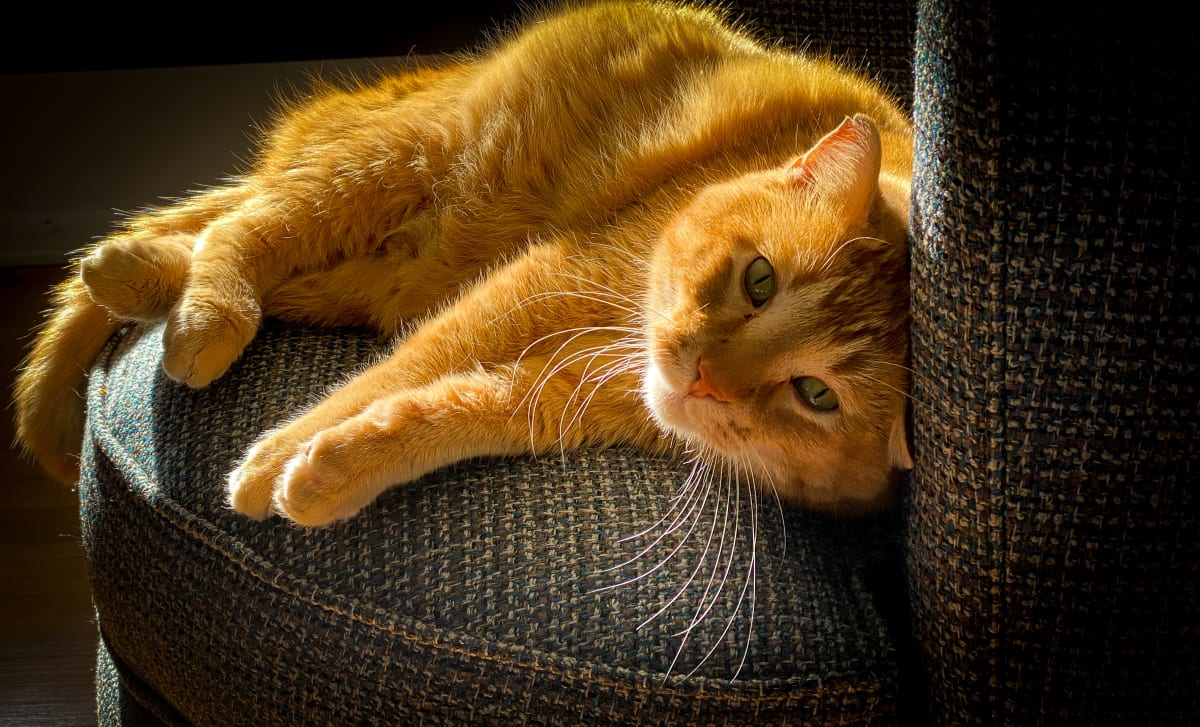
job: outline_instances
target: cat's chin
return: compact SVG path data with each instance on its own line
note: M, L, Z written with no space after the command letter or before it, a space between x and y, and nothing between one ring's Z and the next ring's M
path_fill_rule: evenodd
M695 421L687 415L689 395L671 384L658 366L652 363L647 368L642 380L642 396L656 423L660 428L690 441L699 437L700 433L695 430Z
M667 381L658 366L651 363L642 378L642 397L658 426L669 432L686 436L686 432L679 426L683 424L681 411L686 395L676 391Z

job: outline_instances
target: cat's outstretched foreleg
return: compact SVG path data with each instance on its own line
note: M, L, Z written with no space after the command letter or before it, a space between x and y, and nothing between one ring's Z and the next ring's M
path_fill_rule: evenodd
M390 486L411 481L429 472L459 461L486 455L508 455L529 452L532 446L522 418L513 416L518 399L509 379L499 372L477 371L443 377L434 383L381 398L356 415L311 437L286 463L273 488L271 498L273 510L298 523L313 526L351 517Z
M580 397L580 368L587 366L578 360L556 371L560 378L547 387L545 360L531 359L514 365L449 374L427 384L374 399L357 413L327 427L317 424L342 402L327 402L306 416L261 440L230 478L231 503L247 516L264 517L274 511L302 525L317 526L351 517L390 487L411 481L445 466L470 458L573 450L586 442L649 441L657 436L635 397L627 397L636 384L613 377L606 390L593 390ZM579 426L585 397L626 397L631 416L590 421L587 428ZM348 385L354 389L373 388L386 373L368 372L365 380ZM595 409L608 412L621 410L610 403Z
M411 383L404 370L388 365L396 358L393 357L365 371L335 391L315 407L296 419L265 433L249 450L239 465L228 477L228 497L230 505L242 514L255 519L264 519L273 512L275 494L292 459L308 451L310 441L324 430L331 429L363 411L374 401ZM329 516L323 522L328 522L338 518Z
M417 330L387 358L356 376L300 417L266 434L255 444L229 478L229 501L238 512L260 519L276 512L304 525L320 525L350 517L386 489L467 458L571 450L586 442L608 445L626 441L650 448L659 436L636 393L643 349L630 339L640 335L624 308L603 302L595 292L579 290L589 280L571 267L581 259L569 244L541 244L497 271L455 304Z

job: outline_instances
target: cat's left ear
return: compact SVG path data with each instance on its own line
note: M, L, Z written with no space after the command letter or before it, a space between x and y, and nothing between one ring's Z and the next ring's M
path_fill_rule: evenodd
M913 469L914 465L908 444L906 417L903 412L894 420L889 438L889 451L891 463L894 468L907 471Z
M856 114L847 118L835 129L819 140L798 160L787 169L786 176L788 183L795 187L814 187L823 198L840 207L840 212L853 223L864 222L877 192L882 153L882 143L875 123L865 114Z

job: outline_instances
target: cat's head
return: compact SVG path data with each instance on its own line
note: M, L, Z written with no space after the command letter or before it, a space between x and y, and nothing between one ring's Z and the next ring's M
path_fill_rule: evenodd
M721 456L732 470L751 474L785 498L822 509L861 510L891 501L898 472L912 467L905 430L908 340L907 201L895 188L880 188L881 140L875 124L864 115L848 118L792 164L704 189L667 227L655 255L645 323L650 356L642 393L660 426L694 445Z

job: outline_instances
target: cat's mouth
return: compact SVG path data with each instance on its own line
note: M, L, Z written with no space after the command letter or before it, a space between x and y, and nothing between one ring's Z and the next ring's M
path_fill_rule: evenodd
M767 464L786 461L786 455L752 429L747 409L747 402L725 392L719 385L705 384L705 377L698 372L694 378L678 375L687 368L681 363L672 367L661 367L653 361L646 369L642 384L642 396L660 429L675 435L687 445L687 449L711 461L712 454L734 465L729 470L750 476L754 482L771 484L773 490L783 484L791 497L800 498L805 486L803 482L791 476L782 468Z

